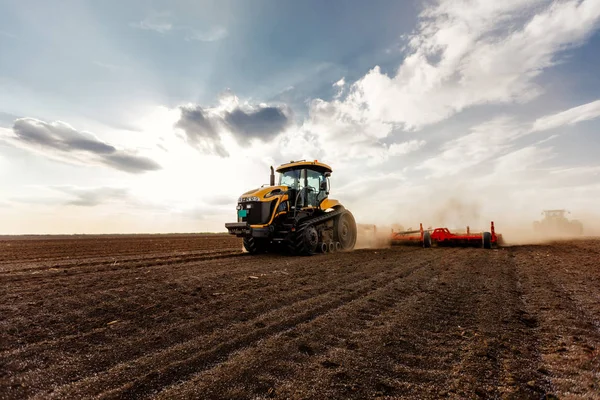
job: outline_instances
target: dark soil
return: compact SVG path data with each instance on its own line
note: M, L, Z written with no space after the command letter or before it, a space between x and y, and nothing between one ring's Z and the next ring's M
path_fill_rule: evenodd
M520 399L600 397L600 241L588 240L486 250L480 249L399 247L304 257L277 255L252 256L242 253L240 239L218 235L127 236L8 238L0 239L0 399L46 398L230 398L343 398L497 398Z

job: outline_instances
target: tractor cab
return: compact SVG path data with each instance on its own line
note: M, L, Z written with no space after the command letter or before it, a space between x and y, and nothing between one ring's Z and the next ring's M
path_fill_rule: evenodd
M542 215L547 219L554 219L558 218L562 219L566 218L564 214L568 213L567 210L563 209L560 209L556 210L543 210Z
M277 169L279 176L278 186L287 186L290 196L290 203L292 207L300 209L307 207L318 208L321 204L329 195L329 177L332 171L328 165L316 161L308 162L304 160L281 165Z

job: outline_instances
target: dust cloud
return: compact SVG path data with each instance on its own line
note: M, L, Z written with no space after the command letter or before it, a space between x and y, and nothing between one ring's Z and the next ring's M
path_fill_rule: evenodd
M455 197L451 197L436 204L414 202L411 206L399 211L394 212L385 224L369 223L369 218L364 218L360 215L357 216L357 241L356 248L382 248L390 246L390 236L392 231L413 230L419 229L419 223L423 223L424 229L433 229L439 227L444 227L455 233L466 232L468 226L472 233L490 231L492 221L494 221L496 233L501 235L502 245L540 244L558 240L564 240L600 236L600 215L588 212L577 212L573 211L565 216L568 221L579 221L583 226L582 232L578 232L574 225L567 223L559 228L546 227L541 229L535 229L535 221L543 221L541 210L535 212L511 210L511 204L500 205L495 203L491 208L483 202L475 200L462 200ZM354 206L360 210L360 204Z
M390 246L390 236L392 228L391 226L386 226L370 224L357 224L357 239L355 249L378 248L385 248Z

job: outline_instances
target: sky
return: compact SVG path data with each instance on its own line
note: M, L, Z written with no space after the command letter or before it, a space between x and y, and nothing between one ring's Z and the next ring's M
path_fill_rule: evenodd
M565 208L585 223L599 217L600 185L600 0L549 0L307 1L119 1L66 0L61 2L0 0L0 234L182 232L224 232L224 223L234 221L238 195L269 182L269 166L300 159L323 161L333 167L331 195L353 212L358 223L457 226L484 224L531 226L543 209Z

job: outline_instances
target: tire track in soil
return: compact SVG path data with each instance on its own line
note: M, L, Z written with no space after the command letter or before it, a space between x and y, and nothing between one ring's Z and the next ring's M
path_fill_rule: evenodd
M185 251L214 248L219 249L230 246L241 249L242 245L241 239L226 234L222 235L209 235L188 234L175 238L164 235L157 235L151 238L145 237L113 237L102 235L92 235L86 238L73 238L69 237L55 238L49 240L42 238L36 238L0 237L0 265L14 261L43 261L58 257L73 258L91 258L98 254L105 255L142 254L149 251Z
M444 254L432 250L421 262L421 267L412 274L399 279L391 279L349 302L278 334L269 337L233 353L221 362L194 374L189 380L167 387L158 394L157 398L173 399L203 396L211 398L254 398L271 397L294 398L327 398L338 397L349 398L358 393L354 390L340 390L340 386L345 386L344 381L356 379L343 371L337 371L331 380L319 385L322 375L341 366L342 362L336 362L335 354L345 351L351 352L360 348L360 344L373 326L384 325L389 309L397 309L399 301L424 297L423 290L430 285L436 274L432 267ZM287 382L274 376L290 378ZM318 363L311 363L316 358Z
M198 257L162 262L135 264L132 268L125 264L120 264L108 270L91 270L86 273L92 276L85 280L81 280L76 274L65 274L57 273L53 276L45 276L46 282L36 282L28 281L30 288L22 288L11 291L9 299L20 298L27 304L34 303L31 296L39 293L41 289L54 292L53 295L56 300L66 303L71 299L76 299L76 304L86 300L92 301L96 298L116 292L123 292L122 287L129 287L133 282L125 280L132 274L139 278L140 269L149 268L145 273L158 273L157 269L164 269L173 270L185 268L198 268L198 262L241 257L250 257L249 255L239 252L217 256ZM232 274L242 274L246 271L236 267L233 272L229 269L223 273ZM82 285L88 286L83 291L89 293L90 298L82 297L80 291ZM98 289L97 283L105 285L109 289ZM213 274L213 269L203 272L204 276ZM116 280L123 280L118 287L114 285ZM13 306L19 306L24 305L13 301ZM145 274L144 279L149 278ZM59 295L65 291L65 295ZM59 291L58 296L55 290Z
M522 284L518 276L514 255L509 248L498 251L486 252L478 257L471 257L467 262L472 273L471 278L476 288L472 306L476 309L476 323L462 330L461 335L469 338L463 359L453 370L454 377L458 377L451 388L453 395L473 397L488 397L512 399L538 399L550 392L550 384L546 378L539 370L541 363L541 355L539 351L539 339L536 328L537 324L532 312L524 302ZM475 379L463 379L465 373Z
M20 342L18 349L0 352L0 357L11 357L31 351L36 351L42 347L51 346L65 340L72 340L81 339L90 334L107 330L105 326L98 328L101 322L92 320L88 315L85 319L91 321L90 330L83 330L79 325L78 334L62 336L52 341L42 341L25 344ZM248 273L256 270L256 265L250 265L245 269L238 268L234 271L222 271L215 280L221 279L226 274L229 279L238 279L243 283L236 287L235 297L253 295L260 298L273 290L268 286L257 288L257 284L246 279ZM166 317L178 309L189 307L186 303L172 304L165 310L160 310L166 307L147 307L143 301L139 301L140 305L132 308L131 313L135 314L140 311L145 311L144 317L154 320ZM96 297L102 297L102 292L94 291L93 297L82 297L81 293L77 295L79 303L90 304L96 303ZM296 266L292 266L295 279L302 279L314 273L310 269L298 270ZM205 266L205 275L194 274L194 278L202 280L208 275L215 275L216 272L213 267ZM312 287L310 292L304 294L316 293L326 287L334 287L332 282L325 281L319 286ZM169 305L168 295L161 299L153 299L156 305ZM213 296L211 301L204 305L210 308L216 303L221 303L223 298ZM255 256L250 259L258 264L267 261L273 261L273 257L262 259ZM294 298L298 295L288 292L286 296L278 298L278 304L282 304L280 300L286 300ZM62 316L61 320L69 320L80 315L75 313L67 313ZM338 264L338 260L330 258L325 261L332 267ZM372 272L363 271L360 275L361 280L371 276ZM336 278L336 282L343 283L352 279L342 275L342 278ZM140 330L147 328L143 321L136 321ZM142 298L147 289L141 288L139 297ZM207 321L203 320L191 324L202 325ZM127 300L131 303L132 295L131 291L127 296ZM62 333L54 331L55 337ZM157 314L152 314L152 310L157 310ZM33 315L31 319L36 319L38 315ZM128 319L127 316L119 316L123 319ZM235 300L234 296L229 296L231 300ZM64 298L60 303L65 303ZM267 301L259 304L267 304Z
M539 369L547 378L556 396L577 399L596 399L600 390L600 331L592 315L586 311L586 307L574 300L561 282L566 279L560 276L561 269L576 268L567 255L572 252L571 244L555 244L551 246L524 246L515 250L515 259L524 283L524 296L528 304L534 311L539 334L542 365ZM591 271L591 276L598 278L597 265Z
M148 253L148 252L141 253L137 252L128 255L118 254L106 254L99 256L93 256L82 258L77 258L72 256L59 260L46 260L35 262L10 262L11 269L0 270L0 276L18 275L26 272L37 271L43 271L52 268L63 267L61 268L84 267L106 264L112 264L116 262L131 262L149 260L149 261L164 258L179 258L187 256L193 256L224 253L229 252L240 252L240 247L224 247L217 249L194 250L182 251L174 250Z
M399 381L397 377L403 375L380 349L389 348L390 332L402 331L405 324L419 322L425 317L422 311L423 304L439 301L432 288L436 286L440 272L435 266L437 259L432 259L427 264L426 273L380 287L372 293L299 327L286 336L277 336L236 354L228 360L210 370L201 373L190 381L166 389L159 398L177 398L204 395L228 398L266 397L297 398L364 398L376 395L388 395L403 394L403 387L413 385L414 381ZM444 261L459 257L454 249L437 251ZM420 342L422 335L430 335L426 330L419 330L412 339ZM411 375L420 370L418 365L411 365ZM420 364L427 372L436 371L429 366ZM377 366L372 363L373 358L377 360ZM261 371L257 378L256 371Z
M522 304L513 266L503 267L504 255L494 254L484 271L476 260L481 257L476 249L473 257L463 253L445 254L441 267L433 266L425 281L415 279L413 287L406 282L394 288L395 296L385 291L365 297L344 307L349 309L326 314L298 328L292 337L275 337L247 350L240 351L223 363L197 375L189 381L166 388L158 398L187 398L202 395L230 398L264 397L301 398L363 398L375 396L408 396L412 398L428 398L453 397L457 398L494 397L517 398L539 398L540 394L525 383L536 373L535 339L530 336L529 328L522 326L520 310ZM520 382L512 385L511 391L497 385L505 377L503 368L519 376ZM501 309L513 326L505 335L498 335L507 328L499 325L494 313ZM512 343L512 348L503 347L503 340ZM443 266L450 258L452 270ZM492 289L501 296L488 296ZM529 351L525 355L519 349Z
M108 390L112 387L113 392L106 393L108 397L138 397L151 394L156 386L167 386L200 369L208 368L214 363L224 358L230 353L270 336L277 335L297 325L313 319L320 315L354 300L373 290L374 282L387 282L391 279L402 279L420 268L424 261L415 261L411 267L407 267L391 275L389 269L376 274L372 274L359 281L350 284L342 291L325 292L308 299L294 302L290 305L274 310L270 310L254 319L222 330L212 332L208 337L198 337L183 344L169 348L107 371L102 378L95 377L90 380L85 380L64 388L64 392L56 392L51 395L64 393L71 395L80 393L77 388L86 392L96 392L101 389ZM114 389L117 382L121 382L122 388ZM157 371L157 360L161 360L160 366ZM169 360L167 367L164 360ZM368 262L362 268L368 267Z
M131 260L125 260L113 259L106 261L98 261L86 263L77 263L73 265L65 264L56 264L47 266L24 269L22 269L17 272L10 271L4 273L0 272L0 276L7 275L2 279L8 282L16 282L24 280L42 280L56 275L60 273L68 273L71 275L96 274L105 272L110 273L116 271L121 272L125 269L133 269L166 265L170 265L178 263L201 261L222 258L248 256L236 249L229 249L224 251L212 251L205 254L191 254L180 256L170 256L166 255L150 258L142 258ZM96 269L89 269L92 267L96 267Z
M57 298L61 304L61 308L75 311L62 312L58 316L50 310L43 310L43 315L36 314L34 309L30 311L27 319L16 325L15 330L26 329L31 323L44 324L44 318L46 314L52 318L52 325L58 326L58 330L54 329L52 335L59 338L70 333L61 332L62 327L68 330L73 329L68 321L77 320L85 321L85 325L80 324L77 328L80 334L93 331L107 322L105 313L95 316L89 312L83 313L81 309L81 304L97 304L109 296L120 305L112 313L114 317L126 320L134 319L133 315L141 308L146 316L154 320L159 319L165 314L172 315L177 318L176 310L190 306L185 303L173 304L168 295L152 300L156 303L160 303L163 307L147 309L144 301L132 302L132 289L135 289L141 299L147 298L145 292L152 290L160 293L165 290L172 290L172 287L161 287L150 289L144 287L132 288L132 281L123 281L120 286L127 289L127 291L112 287L108 291L89 287L82 289L75 288L67 298L59 296ZM225 276L230 279L246 276L264 262L271 262L279 260L295 260L291 258L277 258L277 256L248 256L255 264L251 263L243 267L235 268L232 272L229 264L222 265L223 270L216 274L215 263L204 266L201 274L193 273L194 279L206 281L207 276L213 275L212 281L219 282ZM337 264L337 258L324 258L328 264L333 266ZM28 342L20 335L19 340L19 347L26 346ZM174 266L166 265L169 269L169 273L176 273ZM104 301L104 308L115 308ZM145 321L138 321L142 328L146 327ZM76 284L68 282L64 286L71 287ZM164 313L155 316L154 311ZM162 284L162 277L158 277L159 283ZM33 331L34 337L40 335ZM213 291L218 291L216 285ZM355 252L354 256L362 253ZM369 257L363 253L362 257ZM188 267L182 264L181 268ZM112 285L113 280L108 281ZM35 308L37 303L33 302ZM295 270L295 275L299 272ZM100 281L105 281L100 277ZM21 307L20 311L25 310ZM252 288L256 287L255 283Z
M267 269L271 269L269 265L263 266L263 263L267 262L277 262L279 263L284 262L288 263L288 260L292 260L298 263L302 263L302 259L292 258L281 258L265 256L263 257L251 257L250 259L257 263L256 265L249 265L247 270L256 270L259 265ZM372 257L369 253L354 252L351 256L348 254L350 258L350 262L342 262L342 264L352 264L357 262L361 262L362 259L366 260ZM339 260L325 256L326 257L316 257L313 259L319 260L319 259L323 260L326 266L335 266L340 264ZM68 349L72 351L78 350L73 348L73 343L65 343ZM225 263L222 268L230 269L229 264ZM89 304L94 304L92 300L83 303ZM240 269L234 269L235 273L240 273ZM177 322L178 315L176 315L173 322ZM296 266L291 264L292 269L296 272L294 268ZM167 307L167 312L173 311ZM161 343L160 338L156 343ZM154 301L160 301L160 299L154 299ZM126 332L127 336L132 332ZM120 346L117 342L115 346ZM64 376L64 372L59 376ZM169 271L172 273L178 271ZM81 291L76 291L77 293L81 293ZM99 326L96 323L94 327ZM319 275L327 275L322 273ZM226 303L223 307L227 307ZM180 314L178 318L182 318ZM138 325L141 321L137 321ZM341 254L340 257L344 255L345 254ZM331 283L335 282L333 279ZM109 321L107 319L103 322ZM246 281L248 281L245 275ZM168 333L172 335L172 332ZM58 334L53 336L59 336ZM72 357L76 359L76 356Z

